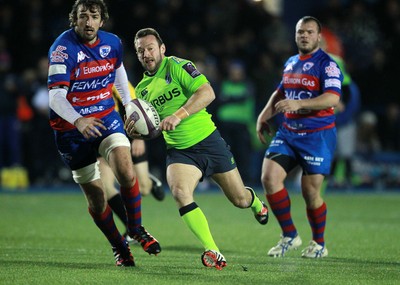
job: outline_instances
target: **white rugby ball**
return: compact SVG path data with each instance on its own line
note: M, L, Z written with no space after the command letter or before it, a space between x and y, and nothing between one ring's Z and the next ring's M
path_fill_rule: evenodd
M161 130L159 130L160 118L158 113L152 105L147 101L138 98L131 101L125 106L126 116L127 120L129 118L135 122L134 126L136 133L140 134L142 139L149 140L157 137L161 134ZM128 133L131 138L135 138L135 136Z

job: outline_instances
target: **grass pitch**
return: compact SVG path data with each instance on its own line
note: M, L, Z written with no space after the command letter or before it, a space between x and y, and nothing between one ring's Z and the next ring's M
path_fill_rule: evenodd
M83 195L79 191L50 193L26 193L12 194L0 191L0 284L197 284L400 284L400 225L400 194L325 194L328 210L328 217L326 231L326 241L330 256L320 260L301 259L301 250L289 252L285 258L271 258L266 255L267 251L278 242L280 230L275 218L271 213L269 224L265 226L258 225L249 209L243 210L233 207L221 193L200 193L195 199L207 217L216 242L227 260L228 266L221 271L203 267L200 260L203 248L183 223L171 195L167 195L166 200L162 202L155 201L152 197L144 197L142 205L143 224L161 242L162 252L157 256L149 256L137 245L131 245L136 264L135 268L120 268L115 266L110 246L89 216ZM306 216L304 203L300 195L291 193L293 218L303 241L303 249L312 237Z

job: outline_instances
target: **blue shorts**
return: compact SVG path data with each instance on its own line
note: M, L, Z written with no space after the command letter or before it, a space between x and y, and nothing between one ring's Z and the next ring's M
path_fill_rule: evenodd
M98 155L98 148L102 140L111 134L116 133L121 133L125 135L124 125L121 118L117 112L115 111L100 119L102 119L107 130L99 129L102 134L102 137L94 138L87 140L83 136L77 129L65 132L55 131L55 139L58 150L65 164L69 166L72 170L76 170L96 162Z
M270 159L275 160L269 155L274 153L286 155L293 159L296 163L302 167L304 172L310 174L318 174L329 175L333 159L336 146L336 128L333 128L320 131L305 133L298 133L292 132L281 126L272 140L269 147L266 152L265 157L269 157ZM279 163L278 158L276 161Z
M224 173L236 168L236 163L230 150L230 147L221 136L218 130L216 130L202 141L186 149L168 149L166 162L167 166L174 163L190 164L196 166L203 174L200 180L201 182L205 178L217 173Z

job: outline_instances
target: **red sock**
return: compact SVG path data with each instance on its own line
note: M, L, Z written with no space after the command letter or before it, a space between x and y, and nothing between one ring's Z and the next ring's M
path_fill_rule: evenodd
M97 214L91 211L89 207L89 212L93 219L95 223L98 227L103 233L106 237L112 246L116 246L120 245L123 241L123 238L117 228L114 221L112 212L110 206L109 208L108 204L105 210L102 214Z
M318 208L316 209L307 209L307 216L312 230L313 240L319 244L323 246L325 245L324 238L324 234L326 221L327 209L325 202Z
M266 197L270 205L272 211L276 217L281 227L283 234L283 236L287 237L291 237L293 238L297 235L297 231L292 220L291 213L291 203L290 198L286 189L287 188L283 188L283 189L273 194L269 195L267 193Z
M142 225L141 216L141 195L139 189L139 183L136 177L136 182L132 188L127 188L121 187L120 190L121 196L124 202L127 213L128 224L127 225L130 233L134 233L136 228Z

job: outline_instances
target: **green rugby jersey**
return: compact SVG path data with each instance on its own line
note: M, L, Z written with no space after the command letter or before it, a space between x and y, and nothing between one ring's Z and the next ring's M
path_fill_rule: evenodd
M149 102L153 105L159 114L161 120L171 115L184 105L189 98L202 85L209 82L206 77L197 70L192 62L172 56L164 58L159 69L156 74L152 75L144 73L143 78L135 88L136 96ZM190 147L208 137L216 128L216 127L209 114L204 107L202 110L184 119L177 125L175 130L162 132L168 148L184 149Z

